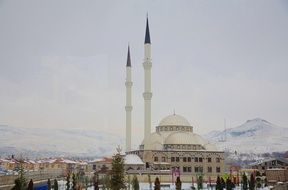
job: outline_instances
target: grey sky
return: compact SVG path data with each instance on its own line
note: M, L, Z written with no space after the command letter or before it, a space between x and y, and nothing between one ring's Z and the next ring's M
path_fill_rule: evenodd
M226 117L228 127L233 127L258 116L283 127L288 127L288 74L288 2L284 0L234 1L190 1L131 1L7 1L0 1L0 123L21 127L74 128L88 128L101 131L116 132L124 136L125 118L125 66L128 42L130 42L133 73L133 127L134 132L133 143L137 144L142 137L143 125L143 71L142 62L146 12L149 12L153 64L152 73L152 89L153 93L152 104L152 125L155 126L165 115L172 114L175 107L177 113L187 118L199 133L205 133L212 130L223 129L223 121Z

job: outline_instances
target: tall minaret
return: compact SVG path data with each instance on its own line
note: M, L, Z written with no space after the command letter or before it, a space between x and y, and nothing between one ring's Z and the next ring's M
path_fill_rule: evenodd
M149 136L151 132L151 100L152 96L151 87L151 69L152 65L151 56L151 45L149 29L148 18L147 16L146 27L146 29L144 45L144 60L143 65L145 74L144 85L144 91L143 95L144 101L144 142L146 142L146 141ZM145 149L145 145L144 143L144 147Z
M126 104L125 108L126 112L126 152L131 150L131 131L132 119L131 115L132 109L132 90L131 90L133 82L132 83L131 68L130 49L129 45L128 47L127 61L126 68L126 79L125 83L126 89Z

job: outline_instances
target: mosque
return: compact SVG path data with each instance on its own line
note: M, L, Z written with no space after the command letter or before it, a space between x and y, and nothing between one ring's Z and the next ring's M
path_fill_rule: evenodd
M125 155L126 164L125 168L128 173L139 173L140 170L145 173L157 173L162 172L161 175L181 175L181 179L186 176L187 180L191 181L191 177L202 175L207 181L211 179L214 181L218 175L222 175L224 172L224 151L218 151L215 146L200 136L193 132L193 128L187 119L182 116L175 114L170 115L162 119L156 127L155 132L151 132L151 101L152 97L151 86L151 70L152 66L151 55L151 43L148 19L147 17L144 45L144 60L143 64L144 70L144 91L143 95L144 101L144 139L137 150L133 150L131 149L132 105L131 93L133 84L131 75L132 71L129 46L128 51L126 69L126 80L125 84L126 88L126 104L125 108L126 112L126 157Z

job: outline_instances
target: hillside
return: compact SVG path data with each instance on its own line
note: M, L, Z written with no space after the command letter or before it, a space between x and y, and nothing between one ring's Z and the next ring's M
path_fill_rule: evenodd
M284 152L288 150L288 128L279 127L263 119L257 118L256 119L248 120L243 124L239 126L225 130L221 131L213 131L203 136L212 141L213 141L218 148L225 151L230 152L244 153L251 154L249 153L257 154L277 152Z
M26 157L36 157L59 156L94 156L96 157L108 155L112 155L115 151L115 147L118 145L123 145L123 140L118 136L107 133L99 132L91 130L71 129L60 129L20 128L12 127L10 126L0 125L0 156L15 154L20 154Z

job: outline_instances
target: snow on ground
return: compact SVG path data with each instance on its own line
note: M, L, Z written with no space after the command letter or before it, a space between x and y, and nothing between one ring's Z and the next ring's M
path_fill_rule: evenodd
M161 190L175 190L175 185L171 183L162 183L163 186L163 184L168 185L170 185L170 187L161 187ZM150 190L149 185L149 183L139 183L140 189L141 190ZM183 183L182 186L182 190L191 190L192 183ZM59 186L59 190L65 190L65 187L66 181L62 181L64 180L58 182ZM214 189L215 190L215 187L211 188L206 186L208 185L204 184L203 185L203 189L210 190ZM263 188L259 188L256 190L271 190L267 187ZM235 190L241 190L241 189L240 185L239 187L236 187ZM88 190L94 190L94 187L89 187ZM195 182L194 187L197 187L197 185ZM152 190L155 189L153 188L154 184L152 184ZM132 188L133 187L129 188L132 189ZM101 188L99 189L101 190Z

